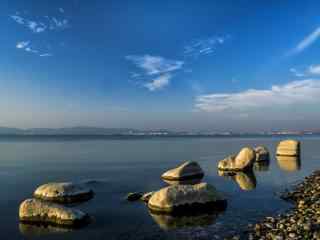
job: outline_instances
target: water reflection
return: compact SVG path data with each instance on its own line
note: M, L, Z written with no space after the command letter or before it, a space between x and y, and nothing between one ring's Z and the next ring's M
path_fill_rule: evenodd
M64 228L50 225L34 224L19 223L19 229L22 235L27 236L41 236L43 235L65 233L73 231L72 229L68 228Z
M218 172L219 176L221 176L231 179L237 183L240 188L241 189L245 191L250 191L256 188L257 183L255 175L253 171L237 172L223 171L219 170Z
M301 166L301 161L300 156L277 156L277 161L279 166L281 170L289 172L292 172L300 170Z
M254 171L268 171L269 169L270 161L258 161L260 162L255 162L253 166Z
M213 224L218 216L219 212L201 214L189 216L177 216L156 214L151 212L149 212L154 221L158 224L161 229L166 230L171 230L179 228L193 227L202 226L207 226Z

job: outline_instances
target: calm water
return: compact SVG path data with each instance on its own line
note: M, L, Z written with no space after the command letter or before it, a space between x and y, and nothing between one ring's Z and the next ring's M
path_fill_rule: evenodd
M1 191L0 206L2 218L1 229L1 239L91 239L216 239L266 215L273 214L291 206L278 198L276 193L284 189L320 167L320 137L310 137L296 138L302 141L301 169L296 161L278 161L273 155L276 145L280 138L160 138L138 139L50 138L12 138L0 137L0 187ZM206 174L204 180L212 184L226 195L228 202L227 210L219 214L199 216L192 218L168 218L150 215L145 205L139 202L129 203L123 199L129 191L149 191L156 190L166 185L159 177L166 170L179 164L185 160L194 160L200 163ZM49 228L33 227L18 224L18 208L21 201L30 197L37 186L50 181L77 181L86 182L97 193L91 201L76 206L94 217L94 222L84 228L72 231L58 228ZM230 178L219 176L216 167L219 160L247 145L255 146L259 144L267 146L272 154L269 167L258 166L254 173L237 177L238 182ZM249 189L246 192L240 187Z

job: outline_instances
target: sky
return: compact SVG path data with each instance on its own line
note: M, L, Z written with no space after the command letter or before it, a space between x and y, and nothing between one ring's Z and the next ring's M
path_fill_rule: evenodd
M150 0L129 1L123 0L55 0L2 0L0 4L0 101L0 126L27 128L38 127L50 127L91 126L117 128L230 131L309 130L320 129L320 28L319 1L271 0L252 1L246 0L205 0L201 1L171 0L154 1Z

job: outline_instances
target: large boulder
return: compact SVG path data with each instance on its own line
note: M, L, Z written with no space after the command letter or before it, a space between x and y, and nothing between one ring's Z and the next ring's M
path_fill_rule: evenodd
M256 162L265 161L269 161L269 153L268 149L264 146L259 146L254 149L256 156Z
M42 185L37 188L34 193L34 197L37 198L48 201L56 202L61 203L70 203L89 200L93 197L93 191L83 185L69 182L63 182L59 183L50 183Z
M300 142L295 140L285 140L283 141L282 141L278 144L276 154L282 156L299 156L300 154Z
M277 161L279 166L281 170L285 171L290 172L298 171L301 167L301 162L299 157L295 156L277 156Z
M163 173L161 177L165 180L169 180L174 181L184 180L196 178L202 178L204 175L204 173L201 168L197 162L189 161L188 161L173 169L169 170L164 173Z
M238 171L249 169L251 169L255 160L256 156L255 157L255 152L252 148L246 147L241 150L238 154L239 155L232 155L223 160L221 160L218 164L218 168L219 170Z
M87 223L89 218L88 215L79 210L70 208L60 205L36 199L28 199L21 203L19 210L19 218L21 222L31 223L48 224L60 225L68 227L76 227L81 225Z
M226 206L226 200L222 196L213 186L206 183L200 183L193 185L174 185L163 188L156 192L151 197L148 202L148 206L151 211L159 213L167 213L171 214L184 212L189 211L200 211L204 210L209 211L209 210L225 208Z

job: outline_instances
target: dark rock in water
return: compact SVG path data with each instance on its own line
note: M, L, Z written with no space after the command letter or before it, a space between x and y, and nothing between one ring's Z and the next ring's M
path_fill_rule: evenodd
M143 195L141 194L143 193L138 192L134 192L132 193L128 193L126 199L129 201L136 201L140 200Z
M81 184L77 184L69 182L63 182L59 183L50 183L42 185L37 188L34 193L34 197L39 199L60 203L72 203L76 202L85 201L91 199L94 195L92 190L86 187Z
M269 169L270 161L258 161L260 162L255 162L253 166L254 171L268 171Z
M88 223L89 219L89 216L81 211L76 209L66 207L58 204L47 202L41 200L35 199L28 199L21 203L19 210L19 218L21 222L28 223L39 223L55 225L59 225L67 227L79 227Z
M269 161L269 157L270 158L268 149L264 146L259 146L254 149L256 154L256 158L255 160L256 162L265 161Z
M149 192L144 194L143 194L140 199L141 201L148 202L150 198L151 198L154 193L155 192Z
M221 209L226 207L226 200L213 186L206 183L201 183L194 185L174 185L161 189L153 194L148 202L148 206L151 211L156 213L169 214L189 213L205 211Z
M162 174L162 179L172 181L176 180L177 181L182 180L186 180L196 178L203 178L204 174L203 170L201 168L197 162L189 161L187 162L186 162L176 168L169 170Z

